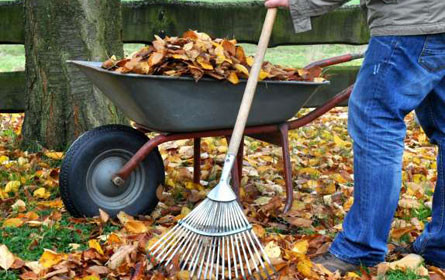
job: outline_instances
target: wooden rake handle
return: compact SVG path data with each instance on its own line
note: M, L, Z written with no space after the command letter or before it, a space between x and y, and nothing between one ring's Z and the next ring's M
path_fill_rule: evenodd
M244 93L234 129L231 138L228 151L228 154L234 156L237 154L244 131L257 86L260 72L261 71L264 58L270 39L277 12L277 8L268 9L258 45L257 51L255 56L254 63L251 69L247 84Z

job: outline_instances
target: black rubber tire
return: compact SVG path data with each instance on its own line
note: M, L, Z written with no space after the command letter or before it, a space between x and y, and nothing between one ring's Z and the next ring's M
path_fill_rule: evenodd
M149 140L146 135L130 127L122 125L106 125L87 132L80 136L70 147L63 161L60 174L60 193L65 206L71 215L78 217L88 217L97 216L100 208L112 216L117 215L121 210L131 215L148 214L156 207L158 200L156 193L158 185L164 183L165 177L163 162L160 154L157 148L151 152L126 181L126 185L120 189L112 184L111 175L116 171Z

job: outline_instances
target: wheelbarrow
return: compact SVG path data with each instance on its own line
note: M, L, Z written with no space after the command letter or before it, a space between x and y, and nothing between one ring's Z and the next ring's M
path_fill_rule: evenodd
M164 183L165 175L163 162L157 147L162 143L184 139L194 139L194 170L193 179L195 183L200 183L200 150L201 138L223 136L229 139L233 128L245 85L245 80L237 85L205 78L196 83L190 78L117 73L102 69L100 62L68 61L76 66L134 123L134 127L119 125L107 125L96 128L81 135L69 148L62 164L60 175L60 186L61 196L67 210L74 216L97 216L100 208L113 216L122 211L132 215L150 213L158 203L156 192L158 186ZM292 170L289 151L288 132L311 122L342 102L348 99L352 90L352 85L327 101L321 106L300 118L289 121L310 99L321 87L328 86L330 82L276 81L263 81L258 84L257 91L244 135L282 147L284 176L286 187L286 203L283 211L289 211L293 201ZM314 62L304 68L325 67L346 62L364 57L360 54L349 54ZM242 144L232 173L233 189L238 195L241 176L243 151ZM150 140L146 135L149 131L160 133Z

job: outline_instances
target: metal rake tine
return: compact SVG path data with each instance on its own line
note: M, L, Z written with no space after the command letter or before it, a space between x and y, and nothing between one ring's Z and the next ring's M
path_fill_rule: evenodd
M215 249L217 240L219 240L219 238L213 237L212 240L212 249L211 264L209 274L211 279L213 272L213 268L215 260ZM221 224L222 206L220 206L220 208L218 212L217 213L217 217L216 224L218 225L218 229L220 229L219 228ZM207 277L207 270L208 266L207 266L204 277ZM219 232L219 230L216 230L214 231ZM218 257L217 255L217 260L219 260Z
M199 235L195 234L194 235L193 240L190 242L184 254L184 255L187 254L187 256L184 261L183 259L183 264L181 270L184 270L186 267L190 257L195 249L199 243L195 241L199 241Z
M220 279L219 278L219 263L221 256L221 239L223 238L218 238L217 256L216 260L217 260L215 269L216 273L215 272L216 276L216 280ZM212 271L211 272L212 274Z
M188 220L194 220L196 215L200 215L202 214L201 210L205 205L204 201L202 202L183 219L184 222L190 221ZM193 216L193 219L192 218Z
M204 279L206 276L208 267L209 261L210 263L211 251L212 247L211 244L213 244L213 238L205 238L205 240L210 241L210 247L206 241L206 249L204 252L203 256L197 277L200 279L203 267L206 257L207 255L207 259L206 268L204 274ZM215 218L218 214L219 212L220 204L217 204L215 208L214 206L214 213L213 211L211 216L210 214L210 219L208 219L212 222L209 225L215 224Z
M232 235L234 240L235 240L235 246L238 254L239 264L239 268L243 279L246 279L246 277L243 263L242 256L241 254L239 241L236 235ZM237 229L236 228L233 217L230 218L231 228L233 230ZM232 215L236 214L234 213L233 202L230 206L230 209L233 211L229 211L233 214Z
M205 239L201 238L200 241L200 245L201 243L200 249L198 254L195 258L197 259L192 261L193 263L194 261L193 269L191 275L192 276L193 276L196 269L196 266L198 262L199 258L199 257L201 254L202 248L203 250L202 244ZM208 226L213 222L211 216L212 215L208 215L208 217L205 221L202 226L202 229L204 229ZM217 209L213 208L211 214L213 214L216 210Z
M256 242L261 251L263 256L265 260L269 266L270 267L271 267L275 275L278 272L276 271L274 266L271 263L271 262L258 239L256 235L255 234L251 234Z
M158 258L160 259L160 263L162 263L172 250L174 249L177 242L176 241L181 234L181 233L183 230L181 227L179 230L174 233L176 234L171 236L173 236L173 239L169 238L168 244L165 246L164 247L162 251L158 254Z
M235 250L233 239L233 236L231 235L229 236L230 240L230 244L232 249L233 260L234 264L235 278L238 279L237 262ZM228 225L230 230L232 230L232 228L229 222L230 221L228 221ZM229 215L226 215L227 219L227 220L229 220ZM230 257L229 260L231 259Z
M201 275L205 261L207 256L207 262L208 264L210 252L211 248L212 247L208 246L208 240L211 238L204 238L205 241L204 244L205 247L204 252L201 259L201 264L200 264L197 276L198 279L201 279Z
M249 252L252 256L252 259L258 272L261 279L264 279L261 273L261 270L255 260L255 256L252 252L250 247L252 246L255 252L259 262L266 274L268 279L270 279L270 276L261 258L261 255L259 254L255 244L254 243L250 235L255 233L250 231L253 231L251 230L247 232L243 232L243 234L242 235L247 245ZM238 221L242 221L243 219L246 223L247 220L242 218L245 218L244 214L239 212L237 214ZM248 236L249 240L246 240Z
M170 245L169 248L170 248L164 255L160 261L162 263L165 259L166 257L170 255L170 253L174 250L170 257L171 260L174 256L177 250L174 249L177 248L182 240L185 240L181 238L184 237L182 236L188 232L186 229L182 229L181 227L181 231L178 231L174 239L170 241ZM166 267L168 263L165 263L165 265ZM163 253L158 254L161 256ZM166 248L168 248L167 246Z
M157 249L153 252L151 254L155 255L157 252L162 246L157 246L164 242L165 238L170 235L179 228L179 225L175 225L172 229L167 232L157 241L150 247L148 251L150 252L153 248L158 247L158 249Z
M186 255L182 269L185 269L186 266L188 261L196 247L197 244L200 244L198 243L194 243L198 240L199 236L199 235L195 233L191 233L195 236L192 238L190 238L190 241L184 253L184 255ZM196 223L204 222L206 218L206 215L203 214L197 222L192 225L198 224ZM190 248L190 252L189 250Z
M261 252L264 258L267 263L272 269L275 275L277 273L274 266L271 264L270 260L264 250L256 235L255 234L251 232L252 233L248 236L252 236L257 245ZM245 215L240 216L245 220L246 223L248 223L248 221ZM238 207L240 207L239 204Z
M178 252L180 249L189 239L185 238L185 235L189 233L190 232L186 230L182 230L184 231L180 234L180 240L182 237L182 240L178 242L175 246L176 247L171 247L173 248L171 249L176 248L171 254L169 258L165 263L165 265L166 267ZM167 252L167 256L169 253L170 252Z
M203 246L202 244L203 242L202 237L199 241L198 249L198 253L196 255L191 261L190 265L189 266L189 271L191 271L191 273L190 277L193 278L195 270L196 270L196 266L199 260L201 255L201 251L203 250Z
M198 228L205 222L208 217L207 212L209 207L206 205L204 205L200 214L196 216L193 220L183 222L185 223L191 226L191 227Z
M242 232L240 235L240 239L242 237L246 246L243 246L242 248L246 257L245 247L247 247L248 250L255 267L255 269L259 274L260 278L263 279L262 274L261 276L261 271L255 259L255 256L252 251L250 247L250 244L246 237L246 232ZM239 227L242 227L242 218L239 216L244 215L241 213L237 213L235 216L235 220ZM247 259L246 260L248 265L248 269L251 275L254 273L251 271L249 263Z

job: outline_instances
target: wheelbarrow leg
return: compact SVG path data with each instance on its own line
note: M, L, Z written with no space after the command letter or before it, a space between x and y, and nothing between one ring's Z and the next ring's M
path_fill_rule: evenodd
M285 177L286 191L286 203L283 212L285 213L289 211L292 205L293 201L293 197L292 174L292 167L290 159L289 147L288 132L289 128L287 123L280 125L280 130L281 142L283 158L283 168Z
M201 155L200 157L201 151L201 138L194 138L194 163L193 182L197 184L201 183L200 182L201 168Z

